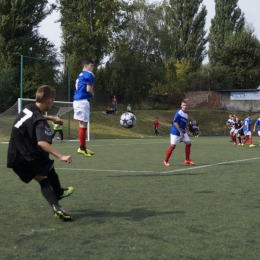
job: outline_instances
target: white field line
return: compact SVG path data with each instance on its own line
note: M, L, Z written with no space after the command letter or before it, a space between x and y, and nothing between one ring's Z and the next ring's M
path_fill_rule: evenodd
M167 171L160 172L150 171L139 171L121 170L114 170L96 169L85 169L67 168L55 168L61 170L82 171L93 171L108 172L112 172L137 173L147 173L152 174L150 173L159 174L165 174L177 172L188 171L192 171L190 170L205 168L212 167L216 166L229 164L234 163L238 163L247 161L256 160L260 159L260 157L256 157L258 158L251 158L240 160L226 162L222 162L213 164L198 166L186 166L189 168L185 168Z
M134 173L146 173L153 174L151 173L158 174L165 174L178 172L187 171L192 171L190 170L205 168L212 167L216 166L229 164L234 163L239 163L247 161L256 160L260 159L260 157L255 157L257 158L251 158L233 161L221 162L207 165L197 166L186 166L189 168L185 168L167 171L160 172L150 171L138 171L124 170L120 170L98 169L94 169L70 168L54 168L58 170L77 171L86 171L105 172L115 172ZM0 165L0 167L6 167L6 165Z

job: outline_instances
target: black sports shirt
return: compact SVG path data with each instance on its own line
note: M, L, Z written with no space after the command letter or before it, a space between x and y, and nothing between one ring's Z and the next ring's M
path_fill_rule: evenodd
M10 141L8 150L7 167L12 168L18 168L22 170L38 168L44 166L48 166L52 162L49 157L49 153L45 152L38 144L39 141L44 141L52 144L52 135L50 127L47 121L43 116L40 110L36 104L28 104L19 114L14 122L12 129Z

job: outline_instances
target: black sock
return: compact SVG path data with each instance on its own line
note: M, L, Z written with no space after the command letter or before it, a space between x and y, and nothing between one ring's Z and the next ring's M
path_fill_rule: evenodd
M48 175L47 175L50 182L50 186L51 186L57 197L58 196L59 196L63 194L63 189L61 187L58 175L55 170L54 167L49 171Z
M241 137L238 137L239 142L241 145Z
M43 179L40 183L39 183L41 187L41 190L42 194L47 201L48 201L51 206L56 205L54 206L59 205L58 202L57 198L55 194L50 185L50 182L48 178Z

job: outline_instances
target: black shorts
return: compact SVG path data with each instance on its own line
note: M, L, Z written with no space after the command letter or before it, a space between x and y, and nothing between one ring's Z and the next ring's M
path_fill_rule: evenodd
M241 135L239 136L244 136L244 132L243 129L241 130L239 130L237 134Z
M28 183L33 179L36 175L47 176L51 168L54 163L54 160L50 160L49 162L43 165L31 166L30 165L26 167L13 167L13 170L19 177L23 182Z

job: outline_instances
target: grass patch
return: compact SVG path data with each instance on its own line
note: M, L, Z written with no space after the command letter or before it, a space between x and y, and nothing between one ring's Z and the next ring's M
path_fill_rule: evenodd
M33 181L27 185L23 184L13 172L5 167L6 161L7 144L0 144L1 190L1 213L0 217L1 229L0 243L1 259L99 259L110 260L129 259L238 259L259 259L260 223L258 216L260 212L259 185L260 177L258 168L260 146L254 148L233 146L227 137L207 137L191 138L192 146L191 159L196 163L195 167L184 165L184 145L180 143L174 151L170 160L171 166L166 168L162 163L169 144L169 138L155 138L107 140L91 140L90 147L96 154L90 158L86 158L76 153L78 142L53 143L55 148L73 156L73 163L69 165L56 161L55 166L63 185L72 185L76 189L72 197L61 200L61 205L73 215L74 221L66 224L54 218L51 208L43 198L37 183ZM254 136L254 141L258 144L258 139Z

